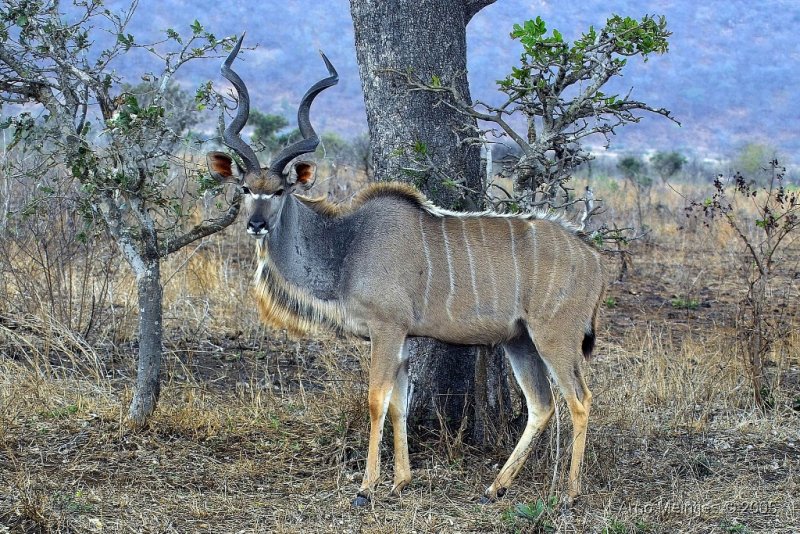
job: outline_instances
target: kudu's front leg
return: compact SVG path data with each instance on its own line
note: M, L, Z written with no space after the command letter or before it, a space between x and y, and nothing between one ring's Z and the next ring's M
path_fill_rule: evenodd
M371 358L369 374L369 382L368 401L370 417L370 430L367 463L363 480L359 491L352 503L355 506L363 506L369 502L380 474L380 446L385 418L388 410L398 372L405 359L404 347L406 332L398 328L381 325L370 328L371 346Z

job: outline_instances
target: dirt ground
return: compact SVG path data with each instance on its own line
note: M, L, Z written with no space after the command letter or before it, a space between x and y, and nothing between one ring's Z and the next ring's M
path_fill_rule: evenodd
M134 376L135 338L122 336L104 345L90 346L41 318L0 316L0 532L592 532L615 533L720 532L800 532L800 335L795 331L767 366L776 384L767 413L757 410L743 366L735 319L743 290L737 274L742 255L726 234L701 228L683 232L670 218L652 240L631 246L633 261L622 281L611 284L603 309L596 353L586 368L594 395L581 496L572 508L562 506L570 424L565 406L539 441L515 483L502 500L485 506L476 502L510 452L510 445L481 451L437 430L410 439L413 482L400 498L389 496L393 460L389 424L384 437L383 480L371 505L362 510L350 507L366 461L367 426L365 365L369 346L363 342L322 336L297 342L260 327L247 303L248 263L220 266L220 279L190 282L193 261L220 264L220 252L212 247L177 261L189 265L168 286L167 352L160 405L147 428L133 432L123 422ZM790 294L772 313L798 317L797 294ZM190 284L201 284L211 300L200 301Z

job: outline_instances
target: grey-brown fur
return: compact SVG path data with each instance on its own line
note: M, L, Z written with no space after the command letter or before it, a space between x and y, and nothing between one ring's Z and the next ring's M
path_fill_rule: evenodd
M438 209L406 184L373 184L358 195L349 209L298 195L313 184L315 165L300 160L284 170L291 158L314 150L319 142L308 118L311 99L338 79L332 65L326 60L330 76L313 85L302 101L298 118L303 139L284 150L268 170L254 168L250 151L238 136L247 116L238 112L234 128L225 129L225 141L248 163L243 171L226 153L212 152L207 156L211 172L218 180L239 183L247 194L248 233L258 239L259 264L254 287L263 320L299 334L323 325L371 339L368 400L371 424L366 471L355 504L364 504L373 492L380 475L380 445L385 417L389 413L394 429L395 466L393 492L400 492L411 480L406 431L408 389L406 340L411 336L426 336L457 344L502 344L526 399L528 422L517 446L485 495L490 500L504 494L526 459L532 439L546 426L555 409L548 374L552 377L566 401L574 424L568 496L579 494L579 479L592 396L581 374L582 357L591 352L594 340L594 324L605 280L598 252L580 238L572 225L545 215L457 214ZM234 82L241 99L247 98L243 83L230 68L239 44L226 61L223 73Z
M486 493L493 498L504 491L523 462L531 439L542 429L552 414L553 405L547 375L551 373L567 399L571 411L583 409L586 417L591 396L581 376L581 356L592 351L594 323L605 280L599 255L568 223L534 215L511 217L489 214L452 214L437 209L408 187L398 184L377 184L367 188L348 211L327 203L290 195L283 199L278 221L260 243L261 261L255 286L258 298L272 303L264 320L299 333L319 324L373 339L370 408L378 434L370 439L378 441L387 404L406 368L404 341L409 336L426 336L457 344L503 344L528 402L531 426L507 465ZM377 453L371 455L361 494L370 495L378 476ZM407 485L411 475L406 464L396 468L396 491ZM258 209L268 210L253 201L251 218L262 216ZM569 493L578 494L577 466ZM402 460L407 455L402 442L396 456ZM405 418L403 406L395 406L400 422ZM574 456L579 463L582 450ZM582 448L581 438L574 441Z

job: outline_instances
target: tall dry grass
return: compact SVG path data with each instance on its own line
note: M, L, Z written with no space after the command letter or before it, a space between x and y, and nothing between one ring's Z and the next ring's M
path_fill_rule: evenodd
M410 444L414 482L402 499L388 498L393 452L384 449L384 478L373 507L357 512L348 505L364 468L368 421L365 400L368 345L360 341L322 337L298 342L260 325L248 292L253 268L252 243L237 226L173 255L163 266L166 354L161 402L148 428L133 433L122 424L133 381L136 327L135 280L106 240L86 248L74 241L56 256L33 241L4 234L0 306L0 523L13 531L80 531L395 532L399 531L478 532L721 532L794 531L800 526L796 501L800 418L794 406L800 397L800 337L795 333L771 360L770 372L781 379L774 409L763 415L754 408L736 339L735 311L743 290L737 277L742 252L728 229L684 217L685 198L704 193L699 185L653 189L648 239L633 244L634 263L623 283L612 284L603 311L596 355L587 367L594 398L586 458L586 495L570 513L550 504L550 496L566 486L570 425L567 408L559 404L558 418L542 436L506 500L486 507L474 503L510 452L505 446L479 451L444 429L415 433ZM595 186L607 207L605 217L632 221L635 199L623 183L609 180ZM84 310L95 308L91 329ZM523 414L517 394L514 415ZM675 305L697 301L697 307Z

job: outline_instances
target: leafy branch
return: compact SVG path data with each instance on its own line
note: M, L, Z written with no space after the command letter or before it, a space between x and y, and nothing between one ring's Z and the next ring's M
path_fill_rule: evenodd
M456 89L455 83L434 75L424 79L412 71L388 71L405 79L410 90L424 90L439 95L439 105L445 105L490 125L487 129L480 129L466 138L468 142L487 143L487 137L509 137L523 152L511 172L515 185L515 193L521 200L522 209L559 203L553 200L561 196L566 203L573 201L563 184L568 181L574 168L593 158L581 145L587 137L599 135L604 136L607 147L617 127L642 120L638 112L647 112L662 116L679 124L668 110L651 106L631 97L631 91L624 95L607 95L600 90L610 79L621 74L629 57L640 56L646 61L650 55L667 53L669 32L664 17L645 16L640 20L612 15L600 31L592 27L572 43L567 42L558 30L548 32L545 22L539 17L514 26L511 37L518 40L524 49L519 62L507 77L497 82L499 90L507 96L500 105L491 105L480 101L470 102ZM508 117L520 113L526 117L526 130L517 131Z

